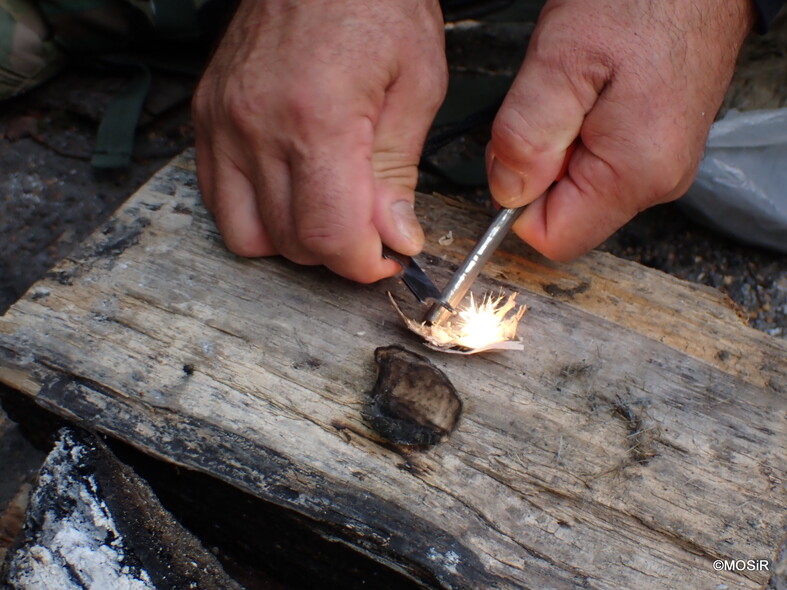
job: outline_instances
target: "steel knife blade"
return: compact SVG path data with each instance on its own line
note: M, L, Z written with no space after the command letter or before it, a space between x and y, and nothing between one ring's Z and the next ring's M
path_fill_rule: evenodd
M396 261L403 269L401 274L399 275L405 284L417 299L421 303L432 303L442 306L444 305L440 291L413 258L409 256L403 255L388 248L384 248L383 257Z

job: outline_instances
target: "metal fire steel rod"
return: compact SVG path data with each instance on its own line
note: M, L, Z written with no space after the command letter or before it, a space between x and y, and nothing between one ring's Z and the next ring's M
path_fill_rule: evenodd
M501 209L485 233L467 257L459 267L443 291L440 302L433 305L426 314L424 321L436 325L443 323L452 315L451 309L456 309L488 260L509 232L525 207L505 208Z

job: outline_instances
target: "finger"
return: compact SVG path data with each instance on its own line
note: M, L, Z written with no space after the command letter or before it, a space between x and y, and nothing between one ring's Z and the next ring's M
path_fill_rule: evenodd
M568 174L546 193L527 206L513 228L514 232L537 250L551 259L563 261L572 259L583 254L601 243L643 209L659 202L665 202L679 198L687 186L688 178L672 183L670 190L663 192L640 173L622 173L583 145L579 145L569 163Z
M259 218L270 241L277 253L298 264L307 265L315 265L323 263L320 256L310 251L300 240L297 234L293 205L291 201L293 197L292 176L289 163L284 159L265 153L261 147L254 152L260 155L251 160L247 167L256 171L255 178L255 185L257 205L260 212Z
M556 35L538 30L534 33L522 66L494 122L487 163L490 191L497 202L504 207L517 207L531 202L546 190L556 177L565 158L566 150L579 135L585 115L592 107L605 80L606 72L603 67L592 65L586 68L570 68L563 63L565 51L553 49Z
M603 170L607 165L588 152L584 146L579 146L573 155L568 174L546 193L527 206L513 227L515 233L541 253L554 260L569 260L583 254L597 245L636 214L636 209L617 202L616 197L610 192L599 194L586 184L580 187L571 175L581 168L589 166L598 168L597 175L611 175L611 170Z
M196 157L196 172L201 196L207 210L212 212L213 208L213 163L208 141L205 136L197 132L195 139Z
M217 225L228 249L238 255L248 257L270 256L279 253L268 237L260 216L256 201L255 189L244 173L229 158L218 156L213 161L213 169L214 189L212 195L212 209Z
M292 157L293 214L297 239L328 268L347 278L361 282L372 282L394 274L400 269L396 262L382 258L382 243L379 233L373 223L374 201L374 183L371 164L371 152L373 129L370 119L359 119L313 148L307 157Z

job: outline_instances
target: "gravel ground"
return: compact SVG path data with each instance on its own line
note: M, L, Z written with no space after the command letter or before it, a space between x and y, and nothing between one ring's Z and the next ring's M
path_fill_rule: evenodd
M159 81L155 89L156 97L149 104L137 145L135 163L129 171L116 173L97 173L91 170L89 160L100 114L114 91L123 85L123 78L102 78L90 72L71 71L29 94L4 103L0 118L0 275L0 311L4 310L55 263L66 255L146 180L173 156L192 143L193 135L186 104L193 84L193 80L176 78Z

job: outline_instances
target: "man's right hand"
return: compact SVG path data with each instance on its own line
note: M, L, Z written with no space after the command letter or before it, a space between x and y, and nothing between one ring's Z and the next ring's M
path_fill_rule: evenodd
M640 211L654 205L676 199L685 193L696 173L708 133L732 76L738 51L752 25L754 14L752 0L661 0L657 2L634 0L548 0L538 20L523 65L495 120L488 155L491 194L502 207L528 206L512 228L521 238L545 255L556 260L569 260L595 247ZM550 189L570 145L579 137L578 146L568 161L568 173Z
M344 277L367 283L397 273L400 265L381 256L383 244L403 254L418 254L425 238L412 209L422 143L445 91L447 78L441 14L437 0L394 0L370 3L364 0L243 0L199 85L193 103L197 142L198 177L203 197L231 251L244 256L264 256L280 254L299 264L323 264Z

